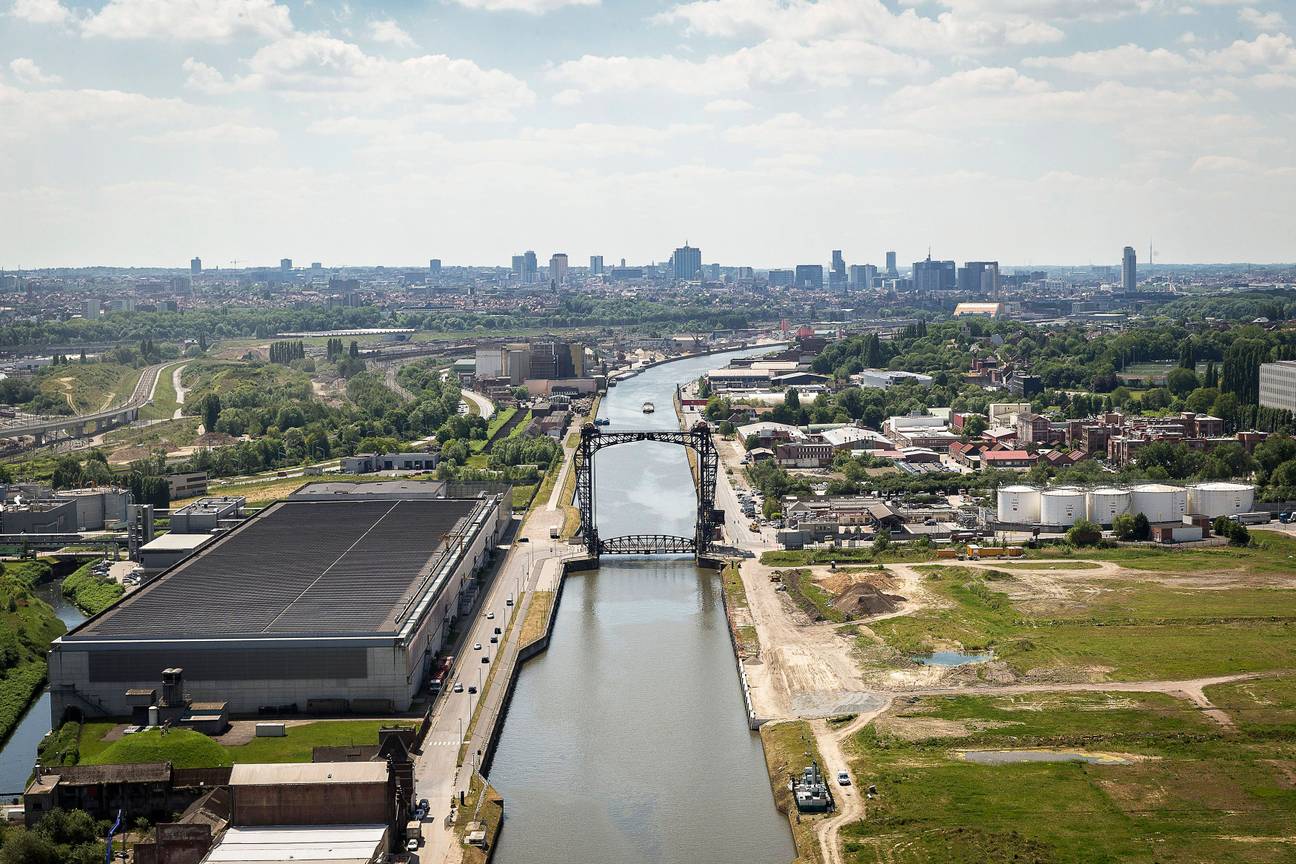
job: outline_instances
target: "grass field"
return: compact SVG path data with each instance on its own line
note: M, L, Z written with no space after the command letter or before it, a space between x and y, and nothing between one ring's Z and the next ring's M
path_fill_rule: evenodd
M110 723L87 723L83 725L79 745L79 764L127 764L168 761L177 767L212 767L243 763L310 762L313 747L326 746L370 745L377 743L379 728L392 723L378 720L338 720L313 722L289 727L287 736L282 738L255 738L247 744L227 747L204 735L185 729L172 729L164 734L159 730L146 730L110 743L101 740L114 726Z
M1257 734L1290 735L1296 730L1296 676L1286 676L1230 683L1206 688L1206 695L1217 706L1228 713L1243 730Z
M478 440L469 440L469 448L472 453L480 453L487 448L503 426L516 414L518 409L509 407L499 410L492 416L487 425L486 438ZM470 408L476 407L474 402L466 400Z
M925 587L947 602L875 624L871 629L892 651L911 656L951 645L973 651L990 650L1018 676L1059 678L1102 676L1107 680L1173 679L1296 668L1296 591L1248 588L1181 590L1154 582L1110 582L1091 594L1082 592L1083 604L1070 603L1049 617L1027 615L1009 598L1008 590L1030 593L1004 571L979 572L963 567L926 567ZM880 657L873 642L864 636L858 642L868 662L894 663L894 656Z
M1252 545L1245 548L1223 546L1187 549L1153 546L1124 547L1113 549L1085 549L1071 550L1067 547L1048 546L1026 550L1027 557L1049 559L1072 557L1101 561L1110 561L1131 569L1170 573L1215 572L1244 569L1253 573L1284 575L1296 573L1296 537L1279 532L1260 529L1251 531Z
M738 564L729 564L722 572L722 585L730 608L736 615L744 620L748 620L749 603L739 569ZM751 657L759 655L760 647L759 637L756 628L750 624L739 624L735 631L740 653L743 657Z
M532 596L526 617L523 622L519 637L519 645L524 648L544 636L549 615L556 596L556 591L534 591Z
M882 552L876 552L870 547L821 549L785 550L763 552L760 559L762 564L785 567L805 566L813 564L848 563L918 563L935 559L935 553L929 549L912 548L906 545L895 545Z
M39 383L42 392L66 400L76 414L90 413L127 400L137 385L142 369L115 363L81 363L73 362L64 366L52 367L41 373Z
M140 420L170 420L179 406L173 380L173 373L176 368L189 361L184 360L166 366L160 371L152 403L141 409L140 414Z
M788 815L794 842L798 855L793 864L818 864L822 859L815 833L816 827L826 816L813 814L798 814L788 783L790 775L799 773L813 761L824 767L810 725L802 720L766 724L759 729L776 807L780 812Z
M852 740L852 763L859 783L877 784L878 796L869 803L866 818L843 831L848 862L1036 862L1040 864L1088 864L1092 862L1157 862L1161 863L1290 861L1291 814L1296 811L1296 785L1292 781L1294 751L1291 741L1229 734L1177 701L1159 694L1097 693L990 697L921 698L893 709ZM983 765L966 762L955 753L960 749L1048 748L1131 755L1131 764L1037 763Z

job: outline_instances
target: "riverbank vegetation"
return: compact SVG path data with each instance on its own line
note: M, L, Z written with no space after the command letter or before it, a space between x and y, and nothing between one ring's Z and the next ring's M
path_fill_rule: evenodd
M798 856L792 864L820 864L822 858L816 832L819 823L828 817L823 814L800 814L788 784L792 775L798 775L814 761L827 776L829 771L820 754L809 723L805 721L789 721L764 724L761 728L760 733L776 809L787 816Z
M86 563L64 579L61 588L62 595L68 598L79 608L89 616L95 615L107 608L119 599L124 593L124 588L121 583L111 579L98 576L93 569L99 558Z
M1226 729L1180 698L1156 693L1037 693L1013 696L915 697L903 700L851 739L849 753L857 783L878 786L863 819L842 829L846 861L957 862L1013 861L1064 864L1100 862L1282 861L1289 850L1290 815L1296 802L1290 775L1290 724L1278 736ZM1049 750L1094 756L1097 761L1024 762L1009 754L998 764L975 764L962 757L964 750Z
M37 581L48 578L50 568L43 562L5 562L0 569L0 742L6 741L24 713L40 692L46 680L47 671L45 654L51 641L64 633L66 629L49 605L34 595L32 588Z

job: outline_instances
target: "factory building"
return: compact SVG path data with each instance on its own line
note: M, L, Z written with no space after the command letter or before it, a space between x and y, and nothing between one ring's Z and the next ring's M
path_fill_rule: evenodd
M453 623L469 607L477 581L509 521L508 495L444 499L398 489L297 496L274 504L210 542L133 593L53 642L49 658L51 709L55 726L67 716L124 716L131 713L126 691L154 686L163 669L183 667L188 695L196 701L225 701L231 714L254 714L260 711L321 713L405 711L420 688Z

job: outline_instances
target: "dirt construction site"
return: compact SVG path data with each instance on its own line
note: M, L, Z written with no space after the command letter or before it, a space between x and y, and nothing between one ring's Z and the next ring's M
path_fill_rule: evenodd
M1031 820L1014 822L997 811L977 818L1002 822L1007 834L975 840L958 821L942 826L927 808L900 805L902 787L916 793L925 779L945 777L924 794L950 793L951 776L974 787L982 770L992 788L1011 776L1033 777L1058 762L1080 766L1066 795L1104 795L1116 813L1136 806L1125 799L1145 795L1138 783L1160 787L1197 763L1182 764L1173 743L1188 737L1231 742L1228 760L1198 769L1236 777L1239 798L1255 789L1296 790L1296 754L1270 742L1267 723L1296 721L1296 543L1276 533L1246 550L1160 554L1135 550L1059 550L1056 556L980 562L945 559L912 563L776 566L749 559L740 568L748 607L742 614L759 647L744 660L755 714L768 724L805 723L829 771L850 765L857 785L840 791L838 812L814 823L815 849L801 848L802 858L826 862L961 859L964 854L987 860L1053 860L1025 839ZM1207 810L1210 838L1183 839L1183 855L1159 859L1197 861L1199 850L1221 842L1213 860L1286 860L1296 841L1257 816L1245 830L1229 822L1237 802ZM1279 820L1296 812L1296 802L1261 796L1253 811ZM1124 834L1112 827L1112 849L1142 849L1137 830ZM923 819L933 824L879 833L893 816L902 826ZM884 784L893 770L910 779L889 795ZM865 779L877 786L878 801L859 790ZM982 752L997 741L1012 742L1013 749Z

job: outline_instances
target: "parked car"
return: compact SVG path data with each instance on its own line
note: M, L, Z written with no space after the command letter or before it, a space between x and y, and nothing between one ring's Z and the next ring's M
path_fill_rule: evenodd
M499 637L495 635L491 635L490 640L491 644L497 644L499 640Z
M417 839L410 838L406 845L406 850L409 852L417 852L419 848L419 844Z
M839 786L851 786L851 780L847 771L838 771L836 779Z
M469 685L468 690L468 694L477 694L477 689L476 685Z
M482 650L482 644L479 642L474 644L474 650L478 650L478 651Z
M453 688L453 692L458 693L462 693L464 690L464 685L460 682L456 682Z
M492 611L486 613L486 618L489 620L493 620L495 617L495 613Z
M489 663L490 661L489 655L483 655L481 662L485 664Z

